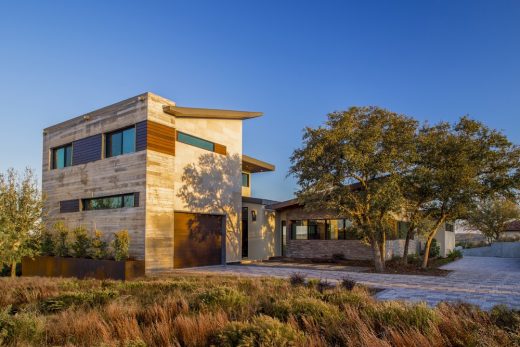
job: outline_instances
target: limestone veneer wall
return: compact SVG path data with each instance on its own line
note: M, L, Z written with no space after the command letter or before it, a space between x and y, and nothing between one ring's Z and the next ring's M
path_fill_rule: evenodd
M334 254L342 254L346 259L361 260L371 260L373 256L371 247L359 240L290 240L287 246L286 252L288 257L299 258L330 258ZM391 259L394 257L401 257L404 250L404 240L391 240L386 242L386 259ZM409 247L409 254L415 254L416 246L415 241L411 239Z

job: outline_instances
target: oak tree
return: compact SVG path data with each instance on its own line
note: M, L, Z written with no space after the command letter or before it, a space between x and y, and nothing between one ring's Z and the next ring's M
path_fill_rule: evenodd
M292 165L289 172L296 177L300 188L297 193L298 200L307 210L324 209L333 211L350 219L370 244L372 249L375 268L380 272L384 270L386 233L395 215L401 212L403 199L402 184L403 173L409 171L415 149L414 140L418 122L410 118L378 107L352 107L345 111L330 113L324 125L317 128L305 128L303 138L303 147L294 151L291 160Z

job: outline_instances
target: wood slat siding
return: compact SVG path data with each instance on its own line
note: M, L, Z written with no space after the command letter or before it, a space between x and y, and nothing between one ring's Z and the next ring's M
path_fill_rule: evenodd
M175 147L176 133L175 128L170 127L156 122L148 121L147 124L147 149L174 156L175 154Z
M75 200L70 200L60 201L60 213L66 213L79 212L80 208L80 206L79 199L73 199Z
M227 153L227 151L226 146L219 144L215 143L214 146L214 152L219 154L226 155Z
M222 216L214 215L174 212L174 267L177 268L212 265L218 265L222 263L221 245L222 225Z
M143 121L136 124L136 151L141 151L146 149L147 141L147 121Z
M73 152L72 165L79 165L98 160L102 159L102 134L95 135L80 139L73 142Z

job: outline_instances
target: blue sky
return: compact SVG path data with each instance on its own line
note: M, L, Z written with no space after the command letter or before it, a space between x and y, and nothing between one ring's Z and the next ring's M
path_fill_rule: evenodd
M327 113L354 105L377 105L430 122L442 120L453 121L466 114L506 133L512 141L520 144L520 1L145 1L13 1L0 3L0 169L32 167L41 175L41 130L47 126L146 91L152 91L186 106L264 111L265 117L244 122L244 153L276 164L277 172L256 175L253 179L253 195L279 200L291 198L295 188L294 178L286 178L290 153L301 144L302 128L322 124Z

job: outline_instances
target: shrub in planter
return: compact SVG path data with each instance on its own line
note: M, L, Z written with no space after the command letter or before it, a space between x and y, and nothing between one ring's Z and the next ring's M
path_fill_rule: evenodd
M78 258L85 258L90 256L91 240L86 229L82 226L79 226L73 229L74 241L72 244L72 248L74 252L74 256Z
M102 259L107 258L108 254L108 245L106 241L104 241L102 232L98 230L94 231L94 236L91 241L91 256L95 259Z
M55 244L53 234L48 231L49 230L44 230L41 236L40 251L42 255L50 256L54 255L55 249Z
M64 257L69 255L69 246L68 242L69 230L65 224L61 221L59 221L54 224L53 228L55 233L56 240L55 241L55 255L58 256Z
M127 230L122 230L115 233L114 238L112 245L114 252L114 257L116 261L123 261L129 258L129 235Z

